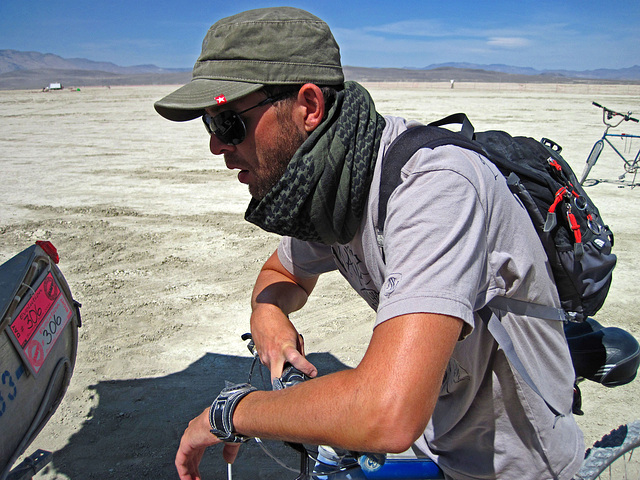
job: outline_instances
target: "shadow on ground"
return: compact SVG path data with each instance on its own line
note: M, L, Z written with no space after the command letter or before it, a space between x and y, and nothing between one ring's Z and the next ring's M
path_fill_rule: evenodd
M182 371L164 377L102 382L91 386L100 401L78 433L74 434L67 445L59 451L54 452L53 461L43 472L47 478L56 478L61 473L71 479L128 479L132 478L177 479L173 463L174 457L181 435L189 421L203 410L223 387L226 379L237 383L247 381L251 358L208 353ZM298 475L284 469L267 456L254 441L243 446L234 466L234 478L275 480L292 479ZM213 447L206 453L201 465L201 472L205 479L227 478L226 465L222 459L220 447ZM323 374L348 368L329 353L309 354L309 358ZM278 443L271 443L290 467L299 468L299 455ZM253 384L260 385L262 381L254 375Z

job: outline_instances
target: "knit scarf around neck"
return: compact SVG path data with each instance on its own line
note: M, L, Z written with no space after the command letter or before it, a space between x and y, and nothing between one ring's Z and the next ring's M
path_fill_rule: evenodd
M375 109L374 102L366 90L356 82L346 82L344 90L340 91L324 122L316 128L294 155L282 177L262 200L252 200L245 214L245 219L267 231L308 241L320 242L325 244L348 243L355 235L366 207L368 194L385 121Z

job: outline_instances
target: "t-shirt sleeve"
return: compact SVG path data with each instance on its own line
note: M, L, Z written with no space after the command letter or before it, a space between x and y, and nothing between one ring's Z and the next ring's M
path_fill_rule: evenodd
M303 241L290 237L283 237L280 242L277 251L279 259L283 266L291 273L302 278L308 278L337 269L332 251L331 247L323 244Z
M396 316L411 313L436 313L450 315L461 319L473 329L474 324L473 313L478 291L484 287L480 283L484 277L487 251L486 215L481 198L473 182L473 171L457 171L446 167L447 161L434 161L430 164L440 166L426 170L412 171L392 195L388 203L384 237L384 250L386 258L386 272L380 295L376 325ZM441 147L428 154L445 157L451 153L451 147Z

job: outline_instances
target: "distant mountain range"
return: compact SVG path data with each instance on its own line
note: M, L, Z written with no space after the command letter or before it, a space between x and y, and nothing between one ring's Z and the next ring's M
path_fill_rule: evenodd
M574 78L600 80L640 80L640 65L619 69L600 69L580 71L564 70L538 70L528 67L517 67L500 64L492 64L488 65L465 63L444 63L440 64L432 64L422 69L431 70L441 68L472 69L499 72L520 75L541 75L562 76L570 78Z
M0 50L0 89L41 89L54 82L69 86L74 86L180 84L188 82L191 77L191 68L177 69L160 68L154 65L141 65L124 67L108 62L99 62L81 58L66 59L52 53L27 52L12 50ZM585 71L554 70L550 71L539 71L532 68L515 67L506 65L484 65L465 63L443 63L420 68L375 68L344 66L346 79L360 81L382 81L386 82L401 81L426 82L455 80L460 81L487 82L520 82L565 83L586 82L609 83L640 83L640 65L616 70L604 69Z
M182 84L191 80L191 68L179 69L170 69L158 67L154 65L141 65L125 67L108 62L99 62L81 58L75 58L67 59L51 53L27 52L12 50L0 50L0 89L41 89L53 82L60 83L66 86L136 85L163 84Z
M101 71L116 74L136 74L159 73L178 72L191 71L191 68L185 69L167 69L158 67L154 65L140 65L127 67L119 66L113 63L107 62L99 62L81 58L76 58L66 59L50 53L27 52L12 50L0 50L0 74L22 70L37 70L46 69L69 70L82 70Z

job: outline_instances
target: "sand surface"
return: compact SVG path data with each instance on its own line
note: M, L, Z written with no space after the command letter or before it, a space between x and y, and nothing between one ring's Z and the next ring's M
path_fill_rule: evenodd
M246 381L250 360L240 335L248 330L250 291L261 264L275 249L278 237L262 232L242 219L250 196L222 160L209 154L207 136L200 122L172 123L155 114L152 103L173 90L172 86L95 88L57 92L0 91L0 160L3 189L0 193L0 264L41 238L52 241L59 251L61 268L82 308L83 319L75 372L63 403L27 452L40 448L54 452L54 460L37 479L176 478L172 462L179 439L188 421L207 406L226 381ZM452 90L446 85L370 85L379 111L427 121L465 110L479 131L499 127L516 134L551 138L564 147L564 157L579 171L602 127L599 111L590 104L593 100L615 109L640 111L640 89L636 86L458 85ZM614 232L619 263L607 302L596 318L605 325L625 327L640 339L638 272L640 268L640 188L631 189L629 179L618 181L622 164L608 151L594 169L593 177L601 181L587 189ZM357 364L370 337L374 315L337 274L323 277L307 307L293 317L322 372ZM589 443L619 424L639 417L640 382L613 389L585 382L583 389L585 416L579 419ZM269 459L253 443L245 446L234 468L234 478L279 479L296 478ZM227 478L219 448L210 450L202 463L205 479Z

